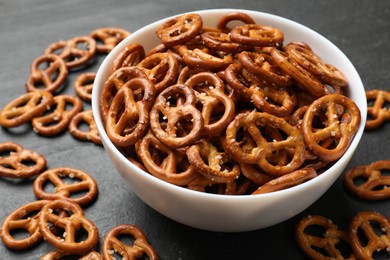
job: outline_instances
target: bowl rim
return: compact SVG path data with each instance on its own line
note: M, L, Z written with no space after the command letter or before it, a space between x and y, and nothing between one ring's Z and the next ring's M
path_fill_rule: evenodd
M258 200L260 197L265 199L271 196L274 199L278 197L282 198L304 190L308 186L319 183L330 174L336 174L336 169L344 164L346 160L349 161L358 145L363 134L366 120L367 103L363 102L359 107L361 114L361 120L358 131L355 134L347 150L341 158L334 162L332 166L316 177L303 183L285 189L263 194L248 195L230 195L201 192L175 185L160 179L140 169L127 159L116 147L111 141L106 134L100 114L99 101L99 96L104 82L103 80L106 68L111 62L114 57L135 38L137 38L144 30L148 30L157 26L167 20L186 13L197 13L201 15L213 13L242 12L249 14L255 14L264 18L292 25L315 35L338 52L337 54L342 56L343 60L348 63L348 65L357 78L355 79L360 83L359 86L353 86L364 92L364 86L356 69L346 55L335 45L329 40L317 32L304 25L284 17L273 14L253 10L225 8L219 8L217 9L196 10L180 13L158 20L138 29L121 42L108 54L100 65L96 75L92 93L92 109L94 118L105 149L110 149L118 159L133 171L133 173L141 176L154 184L160 186L164 189L169 189L173 192L188 196L224 201L229 197L229 201L247 201Z

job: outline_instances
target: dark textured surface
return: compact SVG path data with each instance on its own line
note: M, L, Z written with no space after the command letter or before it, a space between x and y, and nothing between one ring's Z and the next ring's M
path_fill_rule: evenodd
M264 1L185 1L163 0L152 1L98 0L67 0L63 1L41 0L0 0L0 107L4 106L10 101L25 92L24 83L28 76L30 63L51 43L59 40L87 34L96 28L111 26L120 27L133 31L155 20L178 13L201 9L222 8L239 8L256 10L276 14L299 22L315 30L336 44L350 59L358 71L367 89L377 88L390 90L390 1L344 1L284 1L280 0ZM170 220L151 209L135 196L115 171L103 149L91 143L80 142L74 139L67 133L55 138L45 138L34 133L30 127L25 126L14 129L0 129L0 142L11 141L17 142L27 148L41 153L46 157L49 168L63 166L76 168L88 172L94 176L99 186L99 196L97 201L85 210L85 215L99 227L101 242L105 233L114 226L123 223L132 223L138 225L147 235L151 243L164 259L306 259L294 241L294 227L301 218L309 214L322 214L332 219L341 227L345 228L356 213L362 210L375 210L390 217L389 201L375 202L367 202L355 199L344 190L341 179L323 196L314 204L299 215L283 223L261 230L251 232L227 234L202 231L187 227ZM390 159L389 144L390 123L379 129L365 133L359 146L349 166L364 164L380 159ZM32 181L14 181L0 178L0 222L16 208L35 199L32 189ZM42 243L32 249L21 252L10 251L0 242L0 259L38 259L53 248L46 243ZM63 93L75 94L72 85L79 72L72 72ZM82 71L96 71L104 56L100 56L92 66ZM89 109L90 105L84 103L84 108Z

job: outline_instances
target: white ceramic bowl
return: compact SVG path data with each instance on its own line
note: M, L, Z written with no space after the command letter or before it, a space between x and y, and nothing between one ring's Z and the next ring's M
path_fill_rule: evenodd
M99 98L103 85L106 80L113 60L121 50L131 43L138 43L143 45L146 52L160 42L155 33L156 29L164 20L157 21L140 29L121 42L105 59L98 70L93 89L92 107L95 120L104 146L114 166L120 174L127 182L134 193L152 208L164 215L178 222L197 228L212 231L229 232L250 231L270 226L284 221L296 215L312 204L325 193L341 174L350 160L362 136L366 119L367 106L364 87L356 70L347 57L333 44L321 35L306 27L290 20L273 15L254 11L225 9L194 11L202 16L204 25L215 27L219 18L228 12L239 11L247 13L258 23L275 27L281 29L285 36L285 43L292 41L302 41L308 43L318 55L341 70L349 80L350 86L349 97L353 99L362 112L362 119L359 129L345 154L330 168L319 176L307 182L291 188L267 194L234 196L210 194L194 191L171 184L156 178L136 167L123 156L109 139L104 129L99 111Z

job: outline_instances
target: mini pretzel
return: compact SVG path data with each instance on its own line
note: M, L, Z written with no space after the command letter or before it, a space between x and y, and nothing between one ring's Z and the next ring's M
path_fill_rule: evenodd
M253 19L253 18L246 14L241 12L229 12L221 17L218 22L217 24L217 28L223 32L227 33L233 30L226 25L231 22L240 21L246 24L255 24L255 22Z
M201 68L206 70L217 71L223 70L230 65L233 61L233 56L229 53L207 51L197 48L185 52L183 56L183 60L188 66L193 67Z
M164 144L151 133L149 131L137 144L137 152L144 165L152 175L167 182L181 186L185 186L199 175L195 170L193 166L186 162L187 158L186 154L178 149L172 149Z
M51 44L45 49L45 54L53 54L51 53L58 54L65 62L67 69L77 68L81 66L86 65L95 56L96 50L96 41L92 37L88 36L79 36L66 41L62 40Z
M238 53L242 51L243 50L251 48L249 47L232 41L230 35L227 33L216 31L209 31L207 32L203 32L200 36L202 41L205 46L213 50L226 52L229 53Z
M281 45L284 39L284 35L283 32L276 28L269 26L262 25L258 24L247 24L236 27L230 31L230 36L233 41L245 45L264 47L269 46L277 46Z
M113 99L109 110L106 122L106 132L112 142L116 145L121 147L135 144L147 131L149 127L149 111L155 99L156 91L155 87L148 79L142 78L136 78L129 81L123 86L119 90ZM144 95L138 99L134 93L137 91L141 91Z
M21 95L13 100L9 103L1 110L0 115L0 124L4 127L8 128L13 127L17 127L32 120L33 118L41 115L47 110L51 107L54 102L53 96L50 92L44 91L33 91Z
M326 161L331 161L336 160L342 156L347 149L350 142L357 131L360 123L361 117L359 108L354 102L347 97L339 94L329 94L314 101L309 107L302 121L302 128L306 145L320 158ZM314 118L320 112L324 112L328 120L324 122L322 128L314 129L313 122ZM322 147L321 142L331 137L337 141L335 147ZM337 107L340 106L344 108L344 111L340 116L337 110L341 108Z
M355 195L360 198L371 200L380 200L385 199L390 197L390 177L382 174L381 170L390 170L390 160L380 160L370 164L366 166L357 166L350 169L344 176L344 183L349 191ZM365 181L362 183L358 182L359 178L360 179Z
M272 57L268 55L263 53L247 52L243 51L237 56L239 60L245 67L249 71L261 79L263 79L277 86L282 87L286 87L291 85L293 81L291 77L287 74L286 74L277 67Z
M185 83L188 86L194 90L197 97L198 103L200 103L201 107L202 116L204 120L204 127L205 135L210 135L210 136L219 134L233 120L235 113L235 104L224 92L224 82L216 75L209 72L200 72L190 77ZM222 115L218 115L220 109L222 109Z
M231 64L225 71L226 80L230 86L236 90L244 100L253 103L254 106L260 110L277 116L286 116L290 114L294 108L296 101L294 93L291 89L275 88L273 86L269 85L264 86L254 75L247 71L243 65L239 64Z
M53 93L64 84L68 74L68 70L65 63L63 59L58 56L54 54L45 54L40 56L34 60L30 67L30 74L25 86L27 91L30 92L36 90L44 90ZM46 65L45 69L41 69L42 65Z
M32 118L32 125L35 132L41 135L48 136L52 136L57 135L61 133L67 129L70 121L73 117L75 115L82 110L82 101L78 98L74 96L70 95L58 95L54 97L54 103L51 109L48 113L38 117Z
M39 229L45 240L50 244L61 251L68 252L74 254L83 254L89 252L97 245L99 238L98 230L94 223L85 217L82 208L76 203L66 199L61 199L59 200L54 200L47 203L41 210L39 217ZM65 231L60 238L51 231L50 226L59 227ZM76 239L78 233L81 229L85 230L88 234L86 239L78 242ZM70 213L69 216L62 217L57 214L60 211L66 211Z
M171 54L166 52L164 53L156 53L145 58L137 64L137 67L142 69L152 81L155 85L157 92L161 92L161 91L175 82L177 78L179 71L179 65L177 59Z
M104 121L107 119L108 113L109 108L111 104L113 98L121 87L127 82L134 78L140 77L147 78L147 75L139 68L133 66L131 67L124 67L117 70L112 74L104 84L102 88L102 91L99 102L100 110L102 117Z
M34 180L33 187L33 191L35 195L38 199L43 199L52 200L61 199L65 198L78 204L81 206L84 206L89 204L96 199L98 192L97 184L92 176L80 170L75 169L71 168L66 168L62 167L60 168L55 168L47 170L41 174ZM50 181L55 187L54 193L48 192L44 190L44 186ZM68 183L63 180L64 176L78 181L72 183ZM86 192L82 196L72 197L72 193L78 193L80 192Z
M189 13L191 14L186 14L178 16L168 20L161 25L156 31L157 36L161 39L162 43L166 46L172 46L181 44L186 42L194 37L200 33L202 29L203 25L202 19L200 15L193 13Z
M295 186L314 178L318 175L315 169L311 168L303 168L281 176L271 180L258 188L255 192L251 193L254 194L260 194L272 192L285 189L291 187Z
M240 166L242 174L248 179L254 183L259 186L261 186L275 178L276 177L268 174L267 174L262 170L260 168L257 164L250 164L240 163Z
M76 93L81 99L87 102L91 102L93 85L96 76L96 72L89 72L87 73L81 73L76 79L73 86Z
M317 98L331 93L329 89L317 79L310 73L304 69L295 62L288 57L287 54L275 48L273 48L270 53L271 56L279 68L287 74L291 76L299 85L301 87L308 93L314 97Z
M176 148L186 146L191 144L201 136L204 123L202 115L196 108L196 96L194 91L186 85L180 84L175 84L162 91L157 97L155 103L150 112L150 126L152 131L160 141L172 148ZM185 119L190 124L192 124L192 128L183 136L178 135L178 124ZM180 97L184 97L185 101L181 104L174 106L171 103L174 99ZM161 126L161 121L166 120L167 125L165 129Z
M17 143L9 142L0 143L0 153L3 154L8 152L10 154L7 156L0 156L0 177L17 178L30 178L35 176L43 172L46 166L46 160L43 155L33 151L25 149Z
M111 74L118 69L124 67L128 67L135 66L145 58L145 51L142 45L135 43L133 43L123 49L115 58L112 64L111 73L109 74Z
M297 225L295 231L295 235L299 246L310 258L315 259L321 260L332 259L356 259L353 253L348 256L344 256L337 246L342 243L350 245L349 239L348 232L339 229L331 220L324 217L316 215L314 216L309 215L301 220ZM307 232L307 228L318 226L324 229L324 233L323 231L322 234L312 234Z
M47 199L28 203L22 206L14 211L6 217L0 229L0 236L4 244L9 248L17 250L23 250L31 247L35 245L42 240L42 236L39 230L38 225L38 218L42 207L48 203ZM25 230L29 233L28 237L21 239L14 238L12 235L12 230L22 229ZM35 216L31 216L32 213L35 213Z
M350 226L350 236L351 244L353 248L354 252L359 259L373 259L375 252L382 251L386 252L389 257L390 245L390 222L388 218L381 214L376 212L364 211L360 211L352 220Z
M114 253L121 255L123 259L143 259L144 254L146 254L150 260L156 260L160 259L156 250L149 243L146 236L143 231L134 225L128 224L123 224L115 227L110 230L106 235L103 242L102 248L102 252L104 259L110 259L114 258ZM127 235L133 237L134 241L132 245L128 245L119 240L118 236Z
M366 95L367 101L369 101L373 100L374 101L372 106L368 106L368 108L367 112L368 116L365 127L367 129L373 129L377 128L384 122L390 120L390 112L389 108L386 104L386 103L390 103L390 92L382 90L368 90L370 91L366 91Z
M131 33L124 29L112 27L107 27L103 28L100 28L93 31L88 35L97 41L96 50L99 53L108 53L117 45L124 39L131 34Z
M217 150L219 149L209 141L205 139L202 139L187 149L186 152L188 159L192 166L200 173L204 176L213 181L222 182L227 182L232 181L238 178L240 174L240 168L238 164L232 160L230 156L226 152Z
M235 118L229 125L226 130L226 148L228 153L236 160L243 163L257 164L266 172L270 174L279 176L293 171L297 169L303 164L304 160L305 146L303 141L302 132L299 128L291 126L283 119L267 113L252 111L254 112L245 112L238 114ZM241 128L246 128L245 132L247 132L255 142L256 146L249 150L241 148L237 134ZM294 149L292 157L286 164L282 165L272 163L272 157L273 153L288 149ZM261 127L270 127L276 129L285 133L288 137L283 140L272 140L268 141L261 131Z
M88 111L84 111L80 112L73 117L69 124L68 128L71 135L78 139L87 141L91 141L96 144L98 145L102 145L102 142L99 134L97 128L93 115L92 110L86 110ZM81 125L84 124L84 123L88 125L88 131L86 131L82 130Z
M293 42L288 44L284 47L285 51L290 58L296 62L302 67L314 75L323 82L330 85L334 85L343 87L347 85L348 82L344 75L337 68L332 65L327 63L320 58L306 43L298 42Z

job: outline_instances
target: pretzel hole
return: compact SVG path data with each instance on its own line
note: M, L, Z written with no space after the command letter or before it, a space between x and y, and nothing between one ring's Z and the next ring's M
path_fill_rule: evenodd
M163 162L168 156L168 154L164 152L153 147L150 147L154 144L150 143L148 150L150 151L151 158L155 164L160 166Z
M29 158L25 158L21 160L21 164L26 165L24 166L30 167L30 168L35 166L36 165L36 161L32 160L34 159Z
M177 95L169 95L165 97L164 97L168 106L171 107L176 107L180 104L184 102L182 101L185 100L185 96Z
M82 41L79 41L77 42L75 47L78 49L88 51L90 49L90 45L86 42Z
M16 168L11 164L10 164L3 162L4 163L0 163L0 166L6 169L12 169L16 170Z
M357 187L361 186L362 185L368 181L368 178L364 176L360 175L362 176L358 176L353 179L353 184Z
M61 56L65 51L65 46L67 45L60 45L55 48L56 49L51 49L51 53L57 55L57 56Z
M327 238L327 230L328 229L323 226L314 224L305 228L304 232L309 235L325 239ZM341 239L340 238L337 244L335 244L336 249L340 252L342 256L346 259L352 255L353 251L349 243ZM330 255L329 254L324 248L318 247L314 245L311 245L311 248L315 251L324 256L329 257L335 257Z
M61 176L61 180L62 180L64 184L74 184L82 181L82 179L74 176L74 175L71 174L66 176Z
M47 181L43 184L42 188L44 192L52 194L53 193L55 193L56 187L52 182L48 181Z
M65 58L63 58L65 62L66 63L70 63L76 61L77 61L83 58L83 55L79 53L76 54L74 53L70 55Z
M12 237L16 240L21 240L26 239L30 237L30 233L28 231L26 226L26 229L20 228L10 230L10 232L9 232Z
M375 251L373 252L372 259L379 260L388 260L390 255L389 252L388 253L386 249L382 249L384 250Z
M79 230L76 233L75 238L75 242L78 243L83 242L81 241L86 241L88 238L88 232L89 234L88 230L86 230L82 225Z
M132 246L134 244L135 240L133 236L128 234L119 234L117 237L118 240L125 245L130 246Z
M16 149L12 150L13 149L7 149L9 150L4 150L0 151L0 158L5 158L10 156L12 156L10 155L14 153L18 151Z
M194 127L193 118L187 117L182 117L184 118L180 118L176 125L176 137L183 137L187 135L193 128Z
M155 67L155 71L153 75L153 78L157 81L154 83L158 83L161 82L166 78L169 68L168 63L162 64L161 63Z
M94 78L91 78L88 77L84 78L84 80L81 85L82 86L86 87L93 84L94 82Z
M390 176L390 169L380 169L381 175L382 176Z
M315 224L311 224L313 225L310 225L305 228L304 233L309 235L312 236L324 239L327 237L327 228L326 228L323 226ZM327 251L325 249L311 244L310 247L315 251L321 255L328 257L331 257Z
M90 124L84 120L80 120L77 125L77 129L82 132L86 132L85 133L90 131Z

